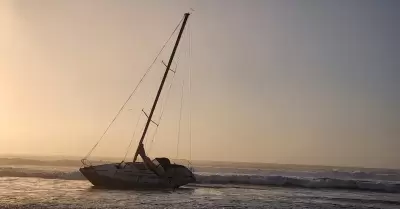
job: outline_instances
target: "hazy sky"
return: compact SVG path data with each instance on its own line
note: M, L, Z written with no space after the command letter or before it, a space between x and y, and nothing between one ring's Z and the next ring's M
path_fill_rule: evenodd
M261 1L234 1L228 0L202 1L12 1L2 0L0 6L0 152L6 154L67 155L84 156L98 139L122 104L137 83L185 12L195 8L194 14L189 17L192 54L188 56L189 46L188 31L182 41L179 67L151 155L176 157L176 149L180 99L182 80L186 82L184 89L184 106L179 153L180 158L189 158L188 105L188 68L192 69L191 107L192 111L192 159L361 166L376 167L400 167L400 12L400 1L339 0ZM93 155L123 157L142 107L148 111L164 69L159 60L126 110ZM171 48L169 44L161 58L167 61ZM165 87L171 83L172 73Z

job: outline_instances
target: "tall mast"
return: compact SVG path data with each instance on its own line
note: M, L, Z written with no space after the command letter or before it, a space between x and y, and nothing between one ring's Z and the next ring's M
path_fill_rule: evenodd
M181 27L175 44L173 50L171 54L162 80L155 99L147 121L143 132L134 157L133 162L136 162L138 156L139 146L144 143L143 142L145 137L154 112L157 105L157 103L166 79L172 63L178 46L183 32L188 18L190 14L191 13L185 13L184 15L184 19Z

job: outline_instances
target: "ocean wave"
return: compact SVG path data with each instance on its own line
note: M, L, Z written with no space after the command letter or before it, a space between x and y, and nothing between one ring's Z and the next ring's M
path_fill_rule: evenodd
M269 176L294 176L303 178L321 178L357 180L388 181L400 181L400 169L389 169L367 168L334 167L328 166L317 166L295 165L266 164L260 163L241 163L219 162L200 162L195 161L190 163L195 167L196 173L211 173L239 175L246 174L246 175ZM0 169L5 166L12 167L27 167L25 168L39 167L42 169L49 168L58 170L63 167L75 169L83 164L79 160L67 159L62 160L50 159L46 160L22 158L0 158ZM104 161L93 159L92 163L95 165L119 161L116 159L109 159ZM186 165L186 160L172 160L176 163Z
M395 193L400 193L400 182L382 181L372 181L352 179L319 178L313 178L297 177L274 175L228 175L199 173L201 174L196 174L197 184L208 184L231 185L245 185L266 186L295 187L315 189L337 189L360 190ZM75 180L85 180L85 177L80 172L75 170L69 171L44 170L36 169L18 168L8 167L0 168L0 177L30 177L50 179Z
M248 175L269 176L292 176L308 178L328 178L332 179L365 180L370 180L374 181L378 180L387 181L400 181L400 171L398 170L372 169L368 171L352 170L324 169L326 170L308 169L310 170L279 169L257 169L235 168L224 168L202 167L196 167L196 171L206 173L221 173L225 175L228 174L236 175L237 174L241 175L244 174Z
M73 180L83 180L86 178L78 171L66 171L46 170L32 169L20 168L8 167L2 168L0 168L0 177L28 177L39 178L52 179Z
M380 181L371 181L351 179L343 179L321 178L308 178L300 177L278 176L271 176L249 175L196 175L197 183L206 184L228 184L251 185L269 186L292 187L297 187L315 189L343 189L362 190L382 192L400 193L400 182Z

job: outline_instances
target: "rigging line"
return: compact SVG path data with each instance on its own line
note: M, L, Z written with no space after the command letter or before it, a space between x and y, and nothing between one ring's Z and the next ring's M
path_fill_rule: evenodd
M144 140L144 143L146 147L150 144L149 153L150 154L152 144L154 140L156 133L157 135L159 124L160 126L161 117L162 117L169 93L176 74L176 69L178 65L178 64L176 64L175 72L172 77L172 80L169 86L168 87L167 91L167 95L163 100L162 105L160 109L160 116L158 121L158 125L156 126L155 130L152 135L152 136L147 137L147 135ZM180 55L180 47L178 47L177 59L177 63L178 63L179 63ZM143 126L142 131L144 128Z
M172 88L172 85L175 79L175 73L172 78L172 80L169 86L168 87L167 94L165 98L164 99L163 104L161 110L160 116L158 120L158 122L159 126L157 126L153 136L153 138L150 142L149 153L150 153L154 142L156 138L157 132L158 134L158 129L161 124L161 122L165 109L165 107L169 97L171 88Z
M178 126L178 135L177 142L176 155L176 159L178 159L179 150L180 134L181 128L182 112L184 92L184 79L182 82L181 102L180 105L180 114Z
M85 159L86 159L90 156L94 149L98 146L99 142L103 139L105 135L108 131L109 129L115 121L125 107L128 102L131 98L138 88L138 87L149 72L152 67L162 52L165 48L167 44L175 33L181 24L183 20L183 18L182 18L170 36L164 44L159 52L140 80L128 98L119 110L111 122L103 133L100 138L93 147L84 158Z
M147 148L150 142L150 146L152 142L150 139L152 139L156 133L157 131L157 129L158 125L155 130L151 135L151 136L145 138L145 139L144 143Z
M162 105L160 111L160 116L158 119L158 125L156 128L151 141L150 142L150 147L148 152L150 153L157 134L158 133L158 129L161 123L161 121L165 108L167 102L169 97L170 91L172 87L173 81L174 83L177 68L179 63L180 55L180 48L179 46L178 51L177 61L176 64L175 73L173 74L171 82L168 87L166 96L163 99Z
M169 86L168 87L167 94L165 98L164 99L163 104L160 111L160 116L158 120L158 122L159 126L157 126L153 136L153 138L150 142L150 147L148 152L150 153L157 134L158 133L158 129L161 123L162 116L163 116L167 100L168 100L171 88L173 83L175 79L175 74L176 76L178 65L179 67L179 63L181 56L181 47L179 47L178 50L176 62L175 72L173 75L172 80ZM185 33L186 35L186 32Z
M159 125L161 124L161 120L164 113L165 108L167 100L168 100L170 92L170 90L172 86L175 79L175 76L177 72L177 69L179 65L181 56L180 51L181 53L181 48L179 48L178 51L178 55L176 60L176 64L175 73L173 75L172 80L168 88L166 97L165 97L161 110L160 116L158 122ZM157 125L155 132L153 136L153 138L150 143L149 152L150 153L152 149L154 141L155 141L158 131L159 126L158 126Z
M178 159L179 153L179 148L180 136L181 130L182 112L183 106L184 88L184 80L182 80L181 100L180 107L180 113L178 125L178 135L177 140L176 155L176 159ZM189 30L187 30L185 35L187 35L187 39L190 40L190 35ZM190 54L190 43L189 46L189 51L188 49L187 54L185 55Z
M177 57L175 63L175 73L173 75L172 80L168 88L168 91L163 103L163 104L160 111L160 115L158 123L160 124L161 118L163 114L165 106L166 106L167 99L169 98L169 93L175 78L176 72L177 74L177 69L179 65L181 56L181 47L179 47L178 50ZM186 34L186 30L185 32L184 36Z
M149 152L151 152L151 150L153 143L155 140L156 135L158 131L158 129L161 124L161 120L164 112L167 100L169 96L170 90L172 86L173 82L175 79L175 73L172 78L172 80L168 88L166 98L163 100L165 100L163 104L160 116L158 122L159 126L156 127L156 129L154 133L153 138L151 141L150 148L149 147Z
M124 162L126 158L130 148L131 148L132 143L134 139L138 125L143 113L141 112L138 120L137 120L135 128L131 139L128 147L124 156L123 160Z
M191 92L191 88L192 82L191 84L192 70L191 66L192 56L192 38L191 25L189 21L188 28L188 32L189 50L189 62L188 66L189 70L189 94L188 98L189 114L189 152L189 160L193 159L192 158L192 126L191 121L192 101Z

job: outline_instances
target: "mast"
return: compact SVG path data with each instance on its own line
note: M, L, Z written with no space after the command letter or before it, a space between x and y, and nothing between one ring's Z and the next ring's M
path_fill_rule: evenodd
M175 44L171 54L162 80L155 99L147 121L143 132L134 157L133 162L136 162L138 155L139 146L144 143L143 142L145 137L150 123L152 121L152 117L156 107L163 87L169 71L176 52L178 46L188 18L190 14L191 13L185 13L184 15L184 19L181 27Z

